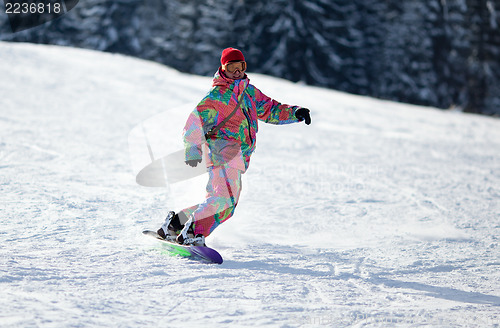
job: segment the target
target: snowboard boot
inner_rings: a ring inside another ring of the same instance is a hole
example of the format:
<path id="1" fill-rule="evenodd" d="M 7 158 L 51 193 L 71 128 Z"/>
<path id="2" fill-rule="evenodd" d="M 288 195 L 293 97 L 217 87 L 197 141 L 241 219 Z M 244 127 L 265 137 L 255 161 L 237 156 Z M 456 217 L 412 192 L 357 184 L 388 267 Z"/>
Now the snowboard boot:
<path id="1" fill-rule="evenodd" d="M 194 230 L 193 228 L 194 224 L 193 219 L 191 216 L 189 219 L 184 226 L 184 227 L 177 237 L 176 239 L 177 243 L 184 245 L 201 246 L 206 247 L 204 235 L 200 234 L 194 235 Z"/>
<path id="2" fill-rule="evenodd" d="M 167 216 L 164 223 L 163 224 L 160 229 L 157 230 L 158 235 L 164 239 L 166 239 L 167 235 L 172 236 L 177 236 L 177 232 L 183 229 L 183 227 L 180 223 L 178 215 L 174 211 L 170 211 Z"/>

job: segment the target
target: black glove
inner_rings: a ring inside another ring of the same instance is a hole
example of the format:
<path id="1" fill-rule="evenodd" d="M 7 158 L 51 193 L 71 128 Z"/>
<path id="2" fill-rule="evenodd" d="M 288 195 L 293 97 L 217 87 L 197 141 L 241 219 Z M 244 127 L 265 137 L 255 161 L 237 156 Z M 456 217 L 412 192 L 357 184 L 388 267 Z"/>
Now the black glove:
<path id="1" fill-rule="evenodd" d="M 203 161 L 200 159 L 195 159 L 191 160 L 187 160 L 185 161 L 186 165 L 188 165 L 192 167 L 195 167 L 199 164 L 197 163 L 201 163 Z"/>
<path id="2" fill-rule="evenodd" d="M 308 125 L 311 123 L 310 110 L 306 108 L 299 108 L 295 113 L 296 118 L 300 121 L 301 121 L 305 120 L 305 124 Z"/>

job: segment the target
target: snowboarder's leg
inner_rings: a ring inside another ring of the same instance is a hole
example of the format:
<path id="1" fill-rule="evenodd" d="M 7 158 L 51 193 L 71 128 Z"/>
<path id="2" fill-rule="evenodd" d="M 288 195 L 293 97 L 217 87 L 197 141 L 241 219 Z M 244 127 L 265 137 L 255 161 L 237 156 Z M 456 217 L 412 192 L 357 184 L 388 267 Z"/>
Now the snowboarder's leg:
<path id="1" fill-rule="evenodd" d="M 212 167 L 209 171 L 209 180 L 207 186 L 207 193 L 205 201 L 201 204 L 185 209 L 179 213 L 179 218 L 184 222 L 183 218 L 188 218 L 192 216 L 194 220 L 194 235 L 202 234 L 207 237 L 219 224 L 224 222 L 232 216 L 238 201 L 241 190 L 241 171 L 237 169 L 226 166 L 224 167 Z"/>

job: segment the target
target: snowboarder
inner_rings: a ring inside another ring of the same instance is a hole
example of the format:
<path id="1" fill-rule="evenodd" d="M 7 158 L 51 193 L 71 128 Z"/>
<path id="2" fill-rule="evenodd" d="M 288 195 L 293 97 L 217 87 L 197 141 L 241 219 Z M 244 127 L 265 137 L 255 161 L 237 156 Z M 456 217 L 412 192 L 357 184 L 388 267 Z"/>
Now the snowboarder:
<path id="1" fill-rule="evenodd" d="M 157 232 L 163 239 L 168 235 L 176 237 L 179 244 L 205 245 L 205 239 L 215 228 L 233 215 L 241 190 L 241 176 L 248 168 L 251 156 L 256 147 L 257 119 L 273 124 L 286 124 L 304 121 L 308 126 L 311 122 L 309 109 L 302 107 L 282 104 L 268 97 L 250 83 L 246 73 L 247 66 L 244 56 L 240 50 L 233 48 L 225 48 L 222 53 L 220 60 L 221 65 L 214 76 L 212 88 L 207 95 L 190 115 L 183 130 L 185 149 L 185 163 L 195 168 L 205 157 L 209 179 L 206 189 L 206 200 L 202 203 L 182 210 L 177 213 L 170 211 L 164 223 Z"/>

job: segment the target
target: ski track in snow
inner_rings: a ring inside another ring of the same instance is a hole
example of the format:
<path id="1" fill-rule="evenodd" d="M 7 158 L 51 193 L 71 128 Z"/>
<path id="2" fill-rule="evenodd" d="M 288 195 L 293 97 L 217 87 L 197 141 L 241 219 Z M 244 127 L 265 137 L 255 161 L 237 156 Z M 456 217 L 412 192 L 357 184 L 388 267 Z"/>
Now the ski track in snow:
<path id="1" fill-rule="evenodd" d="M 141 122 L 168 109 L 198 101 L 209 90 L 211 78 L 187 75 L 154 63 L 121 56 L 68 48 L 0 42 L 0 191 L 0 327 L 137 327 L 191 324 L 211 327 L 498 327 L 500 323 L 500 255 L 498 241 L 500 233 L 500 120 L 355 96 L 249 73 L 251 81 L 267 95 L 284 102 L 306 106 L 312 110 L 313 125 L 259 126 L 258 147 L 243 181 L 243 193 L 235 216 L 218 228 L 206 241 L 220 252 L 225 261 L 221 266 L 207 265 L 165 255 L 157 243 L 141 236 L 142 229 L 158 227 L 175 202 L 175 185 L 168 191 L 137 186 L 130 162 L 127 140 L 129 132 Z"/>

